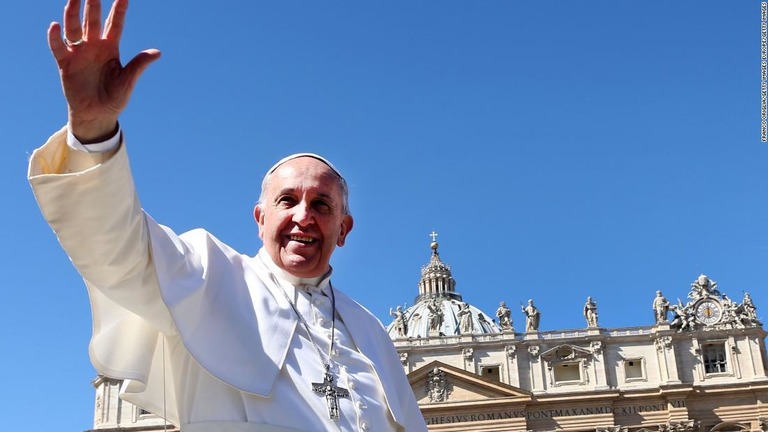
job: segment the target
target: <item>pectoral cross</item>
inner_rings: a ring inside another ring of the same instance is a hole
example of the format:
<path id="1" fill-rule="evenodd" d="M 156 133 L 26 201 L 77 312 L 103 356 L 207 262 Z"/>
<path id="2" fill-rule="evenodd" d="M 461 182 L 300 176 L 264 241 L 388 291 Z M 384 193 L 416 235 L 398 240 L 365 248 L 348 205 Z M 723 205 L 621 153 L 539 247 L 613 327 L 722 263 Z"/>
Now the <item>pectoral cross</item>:
<path id="1" fill-rule="evenodd" d="M 325 364 L 325 377 L 323 383 L 312 383 L 312 390 L 317 393 L 325 396 L 330 419 L 334 420 L 339 418 L 339 411 L 338 398 L 350 398 L 349 390 L 332 385 L 334 379 L 330 371 L 330 366 Z"/>

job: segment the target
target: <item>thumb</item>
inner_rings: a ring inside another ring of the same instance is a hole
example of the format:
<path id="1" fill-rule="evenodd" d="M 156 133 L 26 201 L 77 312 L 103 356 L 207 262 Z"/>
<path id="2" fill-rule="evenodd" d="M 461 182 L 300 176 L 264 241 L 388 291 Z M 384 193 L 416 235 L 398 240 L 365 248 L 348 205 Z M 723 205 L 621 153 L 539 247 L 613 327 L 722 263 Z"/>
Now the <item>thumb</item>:
<path id="1" fill-rule="evenodd" d="M 139 78 L 149 65 L 161 57 L 160 51 L 156 49 L 149 49 L 139 53 L 127 63 L 123 70 L 129 87 L 132 91 Z"/>

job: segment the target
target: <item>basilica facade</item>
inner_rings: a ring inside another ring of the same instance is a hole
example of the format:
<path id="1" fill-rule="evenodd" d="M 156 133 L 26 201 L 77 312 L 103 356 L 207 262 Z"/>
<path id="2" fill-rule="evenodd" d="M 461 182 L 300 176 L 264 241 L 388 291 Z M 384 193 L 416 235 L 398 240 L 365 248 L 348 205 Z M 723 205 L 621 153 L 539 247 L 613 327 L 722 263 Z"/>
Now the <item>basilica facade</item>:
<path id="1" fill-rule="evenodd" d="M 524 329 L 513 329 L 509 308 L 502 302 L 491 316 L 464 302 L 458 291 L 449 266 L 440 259 L 437 243 L 433 242 L 431 260 L 422 269 L 417 302 L 409 308 L 390 311 L 394 321 L 387 327 L 431 431 L 768 431 L 768 362 L 764 330 L 748 293 L 738 302 L 719 290 L 716 282 L 701 274 L 691 284 L 686 303 L 671 304 L 659 290 L 652 301 L 655 317 L 654 325 L 611 329 L 599 327 L 597 304 L 589 297 L 583 308 L 586 327 L 578 330 L 539 331 L 540 313 L 532 300 L 520 308 L 526 317 Z"/>
<path id="2" fill-rule="evenodd" d="M 596 304 L 589 297 L 583 308 L 586 327 L 578 330 L 539 331 L 540 313 L 532 300 L 520 308 L 526 323 L 518 329 L 513 328 L 510 309 L 502 302 L 491 315 L 466 302 L 458 291 L 449 266 L 440 259 L 437 242 L 432 241 L 430 261 L 422 268 L 416 301 L 411 307 L 390 309 L 392 320 L 387 327 L 430 431 L 613 431 L 617 432 L 674 431 L 768 431 L 768 357 L 765 344 L 766 334 L 749 294 L 734 300 L 709 277 L 701 274 L 692 281 L 686 302 L 669 303 L 662 292 L 650 293 L 656 321 L 652 325 L 622 328 L 601 328 Z M 94 432 L 175 430 L 158 415 L 148 413 L 118 398 L 120 382 L 101 377 L 93 382 L 96 389 Z"/>

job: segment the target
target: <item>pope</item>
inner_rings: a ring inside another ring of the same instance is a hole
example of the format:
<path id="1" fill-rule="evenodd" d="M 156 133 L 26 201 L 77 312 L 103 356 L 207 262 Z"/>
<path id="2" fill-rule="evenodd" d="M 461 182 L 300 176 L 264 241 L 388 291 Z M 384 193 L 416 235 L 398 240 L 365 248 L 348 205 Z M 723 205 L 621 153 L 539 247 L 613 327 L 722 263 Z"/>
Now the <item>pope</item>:
<path id="1" fill-rule="evenodd" d="M 58 66 L 68 109 L 68 125 L 53 135 L 30 159 L 28 176 L 41 211 L 84 280 L 90 298 L 93 315 L 93 333 L 89 349 L 91 361 L 100 374 L 123 381 L 121 397 L 178 425 L 183 432 L 320 431 L 329 430 L 426 431 L 426 426 L 391 341 L 378 319 L 332 284 L 330 260 L 335 248 L 343 246 L 353 227 L 346 180 L 330 161 L 312 152 L 291 155 L 277 162 L 265 175 L 254 216 L 263 246 L 254 257 L 240 254 L 203 229 L 180 234 L 154 221 L 142 208 L 133 183 L 125 134 L 118 122 L 140 76 L 161 54 L 156 49 L 143 50 L 123 66 L 118 50 L 129 1 L 115 0 L 103 24 L 100 0 L 86 0 L 81 14 L 80 0 L 69 0 L 65 6 L 63 24 L 51 23 L 48 32 L 49 45 Z"/>

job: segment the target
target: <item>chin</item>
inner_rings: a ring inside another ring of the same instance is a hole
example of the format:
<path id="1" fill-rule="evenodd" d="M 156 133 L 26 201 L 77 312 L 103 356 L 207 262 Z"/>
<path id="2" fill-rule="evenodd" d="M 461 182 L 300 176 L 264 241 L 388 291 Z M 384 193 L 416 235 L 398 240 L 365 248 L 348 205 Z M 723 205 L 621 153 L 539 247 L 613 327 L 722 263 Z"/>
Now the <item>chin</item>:
<path id="1" fill-rule="evenodd" d="M 322 271 L 317 263 L 302 257 L 291 256 L 292 257 L 284 261 L 285 265 L 284 270 L 295 276 L 302 277 L 314 277 L 322 275 Z"/>

